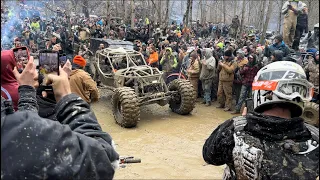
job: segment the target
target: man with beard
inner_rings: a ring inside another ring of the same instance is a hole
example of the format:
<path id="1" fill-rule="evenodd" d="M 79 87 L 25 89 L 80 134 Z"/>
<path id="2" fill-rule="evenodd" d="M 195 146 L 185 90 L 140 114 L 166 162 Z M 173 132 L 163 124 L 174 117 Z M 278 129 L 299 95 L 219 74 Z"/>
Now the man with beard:
<path id="1" fill-rule="evenodd" d="M 212 50 L 208 48 L 205 48 L 203 53 L 205 58 L 201 61 L 202 67 L 201 65 L 200 79 L 202 83 L 202 88 L 204 92 L 204 99 L 203 103 L 207 104 L 205 105 L 210 107 L 212 99 L 211 94 L 213 82 L 214 78 L 216 74 L 216 60 L 213 56 Z"/>
<path id="2" fill-rule="evenodd" d="M 237 66 L 237 64 L 232 54 L 232 50 L 228 50 L 224 52 L 224 60 L 219 62 L 218 68 L 219 74 L 219 78 L 218 93 L 217 93 L 219 105 L 218 104 L 217 108 L 224 108 L 224 111 L 231 111 L 232 105 L 232 88 L 234 77 L 234 72 Z"/>

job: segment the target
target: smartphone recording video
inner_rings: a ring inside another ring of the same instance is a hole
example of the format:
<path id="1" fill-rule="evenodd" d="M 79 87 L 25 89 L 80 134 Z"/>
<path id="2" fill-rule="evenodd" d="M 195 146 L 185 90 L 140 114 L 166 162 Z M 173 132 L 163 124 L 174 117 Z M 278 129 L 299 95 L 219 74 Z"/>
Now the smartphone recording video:
<path id="1" fill-rule="evenodd" d="M 63 54 L 63 55 L 59 57 L 59 63 L 62 68 L 65 64 L 67 60 L 67 56 Z"/>
<path id="2" fill-rule="evenodd" d="M 27 47 L 17 47 L 19 48 L 14 48 L 13 51 L 16 62 L 16 66 L 19 72 L 22 72 L 29 59 L 29 55 Z"/>
<path id="3" fill-rule="evenodd" d="M 54 73 L 55 74 L 59 74 L 59 57 L 58 52 L 40 52 L 39 55 L 39 74 L 43 76 L 41 77 L 44 77 L 44 80 L 41 85 L 45 85 L 46 80 L 45 80 L 48 74 Z"/>
<path id="4" fill-rule="evenodd" d="M 253 99 L 252 98 L 248 98 L 247 100 L 246 98 L 245 104 L 247 108 L 247 112 L 250 113 L 252 113 L 254 110 L 254 106 Z"/>

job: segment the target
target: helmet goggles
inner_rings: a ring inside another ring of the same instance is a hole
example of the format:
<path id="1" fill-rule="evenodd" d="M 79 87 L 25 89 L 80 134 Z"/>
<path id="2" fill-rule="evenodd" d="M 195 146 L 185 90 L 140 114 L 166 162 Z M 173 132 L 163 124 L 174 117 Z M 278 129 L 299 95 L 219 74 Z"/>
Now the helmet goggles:
<path id="1" fill-rule="evenodd" d="M 297 98 L 299 98 L 303 101 L 309 101 L 312 99 L 314 91 L 313 86 L 312 84 L 305 79 L 289 79 L 291 80 L 285 79 L 280 79 L 282 80 L 272 81 L 257 81 L 253 82 L 252 86 L 252 90 L 261 90 L 270 91 L 280 98 L 288 100 L 293 100 Z"/>

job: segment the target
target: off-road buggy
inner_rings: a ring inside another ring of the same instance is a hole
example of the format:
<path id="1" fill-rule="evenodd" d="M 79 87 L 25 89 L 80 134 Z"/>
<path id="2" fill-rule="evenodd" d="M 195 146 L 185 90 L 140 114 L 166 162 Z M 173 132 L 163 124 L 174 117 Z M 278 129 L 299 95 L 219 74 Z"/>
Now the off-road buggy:
<path id="1" fill-rule="evenodd" d="M 147 65 L 142 54 L 136 51 L 124 48 L 107 48 L 96 52 L 95 58 L 99 75 L 102 83 L 114 91 L 112 98 L 112 108 L 115 120 L 120 126 L 128 128 L 136 126 L 140 118 L 140 106 L 157 103 L 162 106 L 169 104 L 169 106 L 173 112 L 183 115 L 189 114 L 194 108 L 196 97 L 195 92 L 190 82 L 186 80 L 178 79 L 173 81 L 167 86 L 162 76 L 162 72 L 158 69 Z"/>

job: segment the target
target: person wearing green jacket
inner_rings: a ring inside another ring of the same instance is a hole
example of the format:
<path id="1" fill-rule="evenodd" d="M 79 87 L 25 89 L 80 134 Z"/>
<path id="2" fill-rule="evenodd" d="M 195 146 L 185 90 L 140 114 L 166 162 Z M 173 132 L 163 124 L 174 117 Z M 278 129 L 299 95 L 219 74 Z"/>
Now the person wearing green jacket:
<path id="1" fill-rule="evenodd" d="M 40 31 L 40 24 L 35 18 L 31 24 L 31 26 L 32 30 L 37 31 L 35 32 Z"/>
<path id="2" fill-rule="evenodd" d="M 175 56 L 173 55 L 172 50 L 171 48 L 166 48 L 165 51 L 165 53 L 162 58 L 161 57 L 160 63 L 162 66 L 163 77 L 166 82 L 167 82 L 167 78 L 169 74 L 173 72 L 174 68 L 176 68 L 178 64 L 178 62 Z"/>

